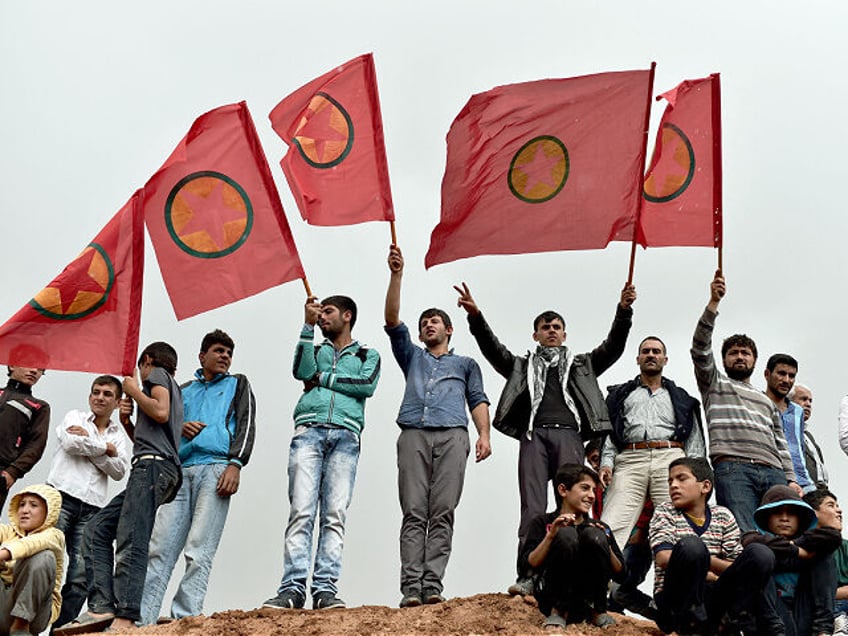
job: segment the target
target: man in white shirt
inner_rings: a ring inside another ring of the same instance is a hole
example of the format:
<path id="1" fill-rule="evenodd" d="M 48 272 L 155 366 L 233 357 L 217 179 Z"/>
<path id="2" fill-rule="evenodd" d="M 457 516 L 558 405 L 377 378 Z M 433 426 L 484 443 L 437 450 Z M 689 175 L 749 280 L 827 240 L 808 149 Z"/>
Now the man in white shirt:
<path id="1" fill-rule="evenodd" d="M 108 479 L 122 480 L 129 466 L 126 437 L 119 423 L 111 419 L 122 395 L 122 383 L 114 376 L 104 375 L 94 379 L 89 397 L 89 411 L 73 410 L 67 413 L 62 423 L 56 430 L 59 446 L 54 457 L 48 479 L 49 484 L 61 492 L 62 506 L 56 527 L 65 533 L 68 562 L 66 581 L 62 591 L 62 609 L 54 625 L 58 627 L 78 616 L 86 599 L 88 587 L 84 561 L 81 552 L 83 533 L 88 520 L 108 501 Z"/>

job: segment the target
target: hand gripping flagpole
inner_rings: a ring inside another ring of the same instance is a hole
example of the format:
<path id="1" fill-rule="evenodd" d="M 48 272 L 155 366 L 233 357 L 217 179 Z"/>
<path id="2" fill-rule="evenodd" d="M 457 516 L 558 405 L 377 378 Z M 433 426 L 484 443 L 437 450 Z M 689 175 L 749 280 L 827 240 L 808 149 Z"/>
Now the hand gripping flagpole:
<path id="1" fill-rule="evenodd" d="M 644 186 L 647 158 L 647 147 L 650 122 L 650 117 L 656 62 L 652 62 L 649 75 L 649 89 L 647 97 L 647 106 L 645 114 L 643 144 L 642 150 L 643 158 L 643 163 L 641 185 L 639 192 L 639 203 L 636 216 L 631 249 L 627 285 L 631 285 L 633 280 L 638 231 L 640 227 L 641 215 L 644 204 Z"/>

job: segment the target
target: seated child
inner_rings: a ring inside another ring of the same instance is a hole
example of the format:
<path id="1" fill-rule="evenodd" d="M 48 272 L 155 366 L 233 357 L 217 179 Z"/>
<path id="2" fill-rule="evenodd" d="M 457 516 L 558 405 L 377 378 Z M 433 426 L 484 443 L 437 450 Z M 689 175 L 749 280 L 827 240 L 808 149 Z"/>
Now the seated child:
<path id="1" fill-rule="evenodd" d="M 521 546 L 519 558 L 521 566 L 533 572 L 535 595 L 541 612 L 546 615 L 545 627 L 565 628 L 566 622 L 579 622 L 585 620 L 599 627 L 605 627 L 616 623 L 606 611 L 606 596 L 610 577 L 620 581 L 624 574 L 622 555 L 607 525 L 590 518 L 589 514 L 595 499 L 595 489 L 599 481 L 597 474 L 589 467 L 578 464 L 564 464 L 558 471 L 554 481 L 559 509 L 534 519 Z"/>
<path id="2" fill-rule="evenodd" d="M 757 530 L 745 534 L 742 541 L 746 545 L 761 544 L 770 547 L 776 558 L 774 574 L 761 600 L 757 622 L 759 634 L 773 636 L 797 636 L 831 634 L 833 630 L 833 592 L 835 587 L 833 561 L 830 556 L 839 546 L 841 539 L 839 531 L 833 528 L 817 528 L 817 518 L 814 510 L 793 490 L 787 486 L 773 486 L 764 494 L 760 507 L 753 513 Z"/>
<path id="3" fill-rule="evenodd" d="M 848 634 L 848 540 L 842 539 L 840 546 L 833 554 L 834 568 L 832 585 L 835 589 L 834 598 L 834 625 L 833 634 Z M 832 528 L 841 532 L 843 527 L 841 510 L 838 504 L 836 496 L 825 487 L 821 487 L 804 495 L 803 500 L 815 510 L 819 527 Z"/>
<path id="4" fill-rule="evenodd" d="M 745 610 L 753 604 L 770 578 L 775 558 L 765 546 L 755 544 L 743 550 L 739 529 L 731 510 L 719 505 L 710 506 L 707 502 L 713 490 L 713 471 L 705 458 L 681 457 L 669 464 L 669 492 L 671 501 L 659 504 L 650 523 L 649 538 L 655 561 L 655 600 L 657 607 L 657 624 L 665 632 L 711 634 L 746 623 Z"/>
<path id="5" fill-rule="evenodd" d="M 61 586 L 64 563 L 64 535 L 55 527 L 61 508 L 61 496 L 58 491 L 48 485 L 33 485 L 22 490 L 11 499 L 8 512 L 10 524 L 0 524 L 0 626 L 0 633 L 18 636 L 41 633 L 58 617 L 61 605 Z"/>

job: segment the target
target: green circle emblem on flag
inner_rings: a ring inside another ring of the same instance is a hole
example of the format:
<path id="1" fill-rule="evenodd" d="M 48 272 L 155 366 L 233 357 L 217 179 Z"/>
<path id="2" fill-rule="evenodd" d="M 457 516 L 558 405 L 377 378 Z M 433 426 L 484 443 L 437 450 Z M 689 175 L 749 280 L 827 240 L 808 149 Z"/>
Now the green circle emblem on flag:
<path id="1" fill-rule="evenodd" d="M 107 300 L 114 286 L 115 276 L 113 264 L 103 247 L 95 243 L 91 243 L 80 254 L 51 284 L 40 291 L 29 303 L 31 307 L 46 317 L 58 320 L 73 320 L 86 317 L 98 310 Z"/>
<path id="2" fill-rule="evenodd" d="M 342 105 L 326 93 L 318 92 L 313 96 L 293 134 L 293 141 L 305 161 L 312 167 L 321 169 L 330 168 L 339 164 L 347 157 L 352 148 L 354 140 L 354 131 L 352 118 Z"/>
<path id="3" fill-rule="evenodd" d="M 252 205 L 246 191 L 234 180 L 223 173 L 212 171 L 201 171 L 187 175 L 174 186 L 167 197 L 164 210 L 166 227 L 175 244 L 190 255 L 201 258 L 216 258 L 228 255 L 242 246 L 250 234 L 254 218 Z"/>
<path id="4" fill-rule="evenodd" d="M 569 176 L 570 164 L 567 148 L 561 140 L 553 136 L 545 135 L 536 137 L 524 144 L 512 158 L 507 177 L 510 190 L 517 198 L 528 203 L 540 203 L 550 200 L 562 190 Z"/>
<path id="5" fill-rule="evenodd" d="M 695 155 L 691 142 L 682 130 L 674 124 L 666 123 L 663 127 L 661 141 L 662 155 L 657 164 L 653 168 L 649 177 L 645 180 L 644 191 L 644 199 L 654 203 L 662 203 L 670 201 L 681 195 L 689 186 L 694 176 L 696 164 Z"/>

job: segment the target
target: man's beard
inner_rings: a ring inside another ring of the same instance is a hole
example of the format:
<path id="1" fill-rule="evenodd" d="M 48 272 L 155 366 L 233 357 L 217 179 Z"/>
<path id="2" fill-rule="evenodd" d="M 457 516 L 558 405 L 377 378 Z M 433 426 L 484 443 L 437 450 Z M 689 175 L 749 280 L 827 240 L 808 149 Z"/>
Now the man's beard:
<path id="1" fill-rule="evenodd" d="M 734 380 L 739 381 L 747 381 L 753 373 L 753 369 L 741 369 L 733 367 L 725 367 L 725 371 L 728 377 Z"/>
<path id="2" fill-rule="evenodd" d="M 327 339 L 332 341 L 338 336 L 338 332 L 328 326 L 327 327 L 321 326 L 320 327 L 323 336 Z"/>

